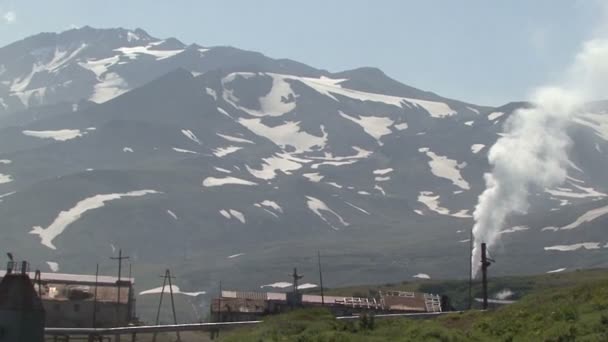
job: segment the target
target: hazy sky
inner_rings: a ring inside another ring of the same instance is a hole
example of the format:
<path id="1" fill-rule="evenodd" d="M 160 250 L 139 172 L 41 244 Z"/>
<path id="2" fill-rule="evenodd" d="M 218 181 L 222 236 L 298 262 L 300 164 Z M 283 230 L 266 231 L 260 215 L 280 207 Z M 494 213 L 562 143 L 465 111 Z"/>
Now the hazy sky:
<path id="1" fill-rule="evenodd" d="M 601 19 L 599 0 L 495 0 L 417 0 L 299 0 L 217 0 L 181 1 L 107 0 L 99 1 L 77 0 L 0 0 L 0 47 L 41 31 L 60 31 L 76 26 L 142 28 L 155 37 L 164 38 L 173 36 L 187 43 L 198 43 L 205 46 L 228 45 L 261 52 L 271 57 L 294 59 L 318 68 L 337 71 L 364 66 L 375 66 L 401 82 L 446 96 L 479 104 L 498 105 L 515 100 L 526 99 L 530 88 L 555 79 L 569 63 L 583 41 L 591 35 Z"/>

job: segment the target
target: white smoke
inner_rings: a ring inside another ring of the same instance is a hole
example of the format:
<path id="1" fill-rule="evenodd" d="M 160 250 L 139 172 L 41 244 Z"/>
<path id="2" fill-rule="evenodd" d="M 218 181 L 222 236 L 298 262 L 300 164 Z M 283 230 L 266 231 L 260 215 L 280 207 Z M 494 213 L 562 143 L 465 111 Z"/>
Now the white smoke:
<path id="1" fill-rule="evenodd" d="M 473 228 L 474 246 L 471 263 L 474 277 L 480 268 L 480 243 L 486 242 L 490 251 L 497 243 L 506 219 L 512 213 L 526 213 L 528 208 L 528 195 L 531 190 L 555 187 L 564 182 L 567 176 L 568 158 L 568 148 L 571 142 L 567 134 L 567 128 L 574 117 L 582 113 L 585 102 L 608 97 L 608 39 L 597 38 L 586 42 L 560 84 L 537 89 L 530 98 L 534 108 L 517 110 L 505 123 L 504 134 L 490 149 L 488 157 L 493 172 L 484 174 L 486 189 L 479 197 L 474 214 L 475 224 Z"/>

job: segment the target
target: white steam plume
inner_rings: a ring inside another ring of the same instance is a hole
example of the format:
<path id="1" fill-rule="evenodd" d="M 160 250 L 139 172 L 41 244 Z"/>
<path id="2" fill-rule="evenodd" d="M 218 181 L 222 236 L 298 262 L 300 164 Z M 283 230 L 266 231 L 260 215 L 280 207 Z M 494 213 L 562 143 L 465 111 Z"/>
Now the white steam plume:
<path id="1" fill-rule="evenodd" d="M 588 101 L 607 98 L 608 92 L 608 39 L 593 39 L 583 44 L 582 48 L 561 84 L 537 89 L 531 97 L 534 108 L 517 110 L 505 124 L 504 134 L 490 149 L 488 157 L 493 172 L 485 174 L 486 190 L 480 195 L 474 212 L 475 224 L 473 228 L 474 244 L 472 259 L 473 278 L 480 268 L 480 243 L 486 242 L 490 251 L 498 241 L 506 219 L 511 213 L 525 213 L 528 208 L 528 195 L 530 190 L 554 187 L 564 182 L 567 175 L 568 158 L 567 153 L 570 141 L 566 130 L 572 119 L 584 110 L 584 104 Z"/>

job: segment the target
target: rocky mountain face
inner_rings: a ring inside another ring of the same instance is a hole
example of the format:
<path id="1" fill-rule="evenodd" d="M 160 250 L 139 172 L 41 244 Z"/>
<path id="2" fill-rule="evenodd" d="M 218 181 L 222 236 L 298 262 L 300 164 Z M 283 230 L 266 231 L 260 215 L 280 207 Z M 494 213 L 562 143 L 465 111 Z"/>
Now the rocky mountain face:
<path id="1" fill-rule="evenodd" d="M 335 73 L 234 48 L 186 45 L 175 39 L 156 39 L 142 30 L 84 28 L 59 33 L 35 35 L 0 49 L 0 216 L 3 220 L 0 248 L 29 259 L 46 271 L 91 273 L 99 262 L 107 274 L 117 268 L 107 258 L 120 248 L 131 255 L 140 290 L 158 286 L 160 271 L 169 266 L 178 276 L 176 283 L 184 291 L 214 291 L 220 279 L 228 288 L 255 289 L 265 285 L 286 286 L 289 271 L 296 265 L 310 287 L 316 284 L 316 252 L 322 252 L 328 286 L 395 281 L 416 277 L 467 277 L 469 265 L 469 234 L 475 202 L 485 187 L 483 174 L 489 170 L 487 154 L 512 111 L 530 104 L 514 103 L 495 108 L 461 102 L 401 84 L 373 67 Z M 569 179 L 556 189 L 536 189 L 529 212 L 512 218 L 504 232 L 504 245 L 493 253 L 495 274 L 532 273 L 606 265 L 605 250 L 608 238 L 602 227 L 608 222 L 608 174 L 608 103 L 590 103 L 588 113 L 572 122 Z M 211 296 L 200 295 L 189 301 L 202 306 Z"/>

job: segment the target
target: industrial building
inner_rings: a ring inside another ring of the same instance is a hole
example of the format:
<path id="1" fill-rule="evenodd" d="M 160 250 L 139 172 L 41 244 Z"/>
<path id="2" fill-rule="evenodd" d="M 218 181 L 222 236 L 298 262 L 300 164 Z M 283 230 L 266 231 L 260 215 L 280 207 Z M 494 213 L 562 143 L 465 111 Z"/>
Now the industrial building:
<path id="1" fill-rule="evenodd" d="M 293 293 L 257 292 L 227 291 L 221 291 L 221 296 L 212 300 L 211 307 L 211 315 L 218 321 L 225 322 L 232 321 L 255 320 L 265 315 L 281 313 L 296 307 L 310 308 L 315 307 L 325 307 L 338 316 L 344 316 L 356 314 L 363 312 L 388 313 L 419 313 L 442 312 L 447 299 L 435 294 L 431 294 L 412 292 L 397 291 L 379 292 L 378 298 L 327 296 Z"/>
<path id="2" fill-rule="evenodd" d="M 117 277 L 73 274 L 49 273 L 40 273 L 40 281 L 37 280 L 34 272 L 26 273 L 32 281 L 35 290 L 41 299 L 46 315 L 46 327 L 64 327 L 69 328 L 126 326 L 135 319 L 135 302 L 133 290 L 134 280 L 130 278 L 122 278 L 119 282 Z M 0 271 L 0 278 L 5 277 L 5 271 Z"/>

